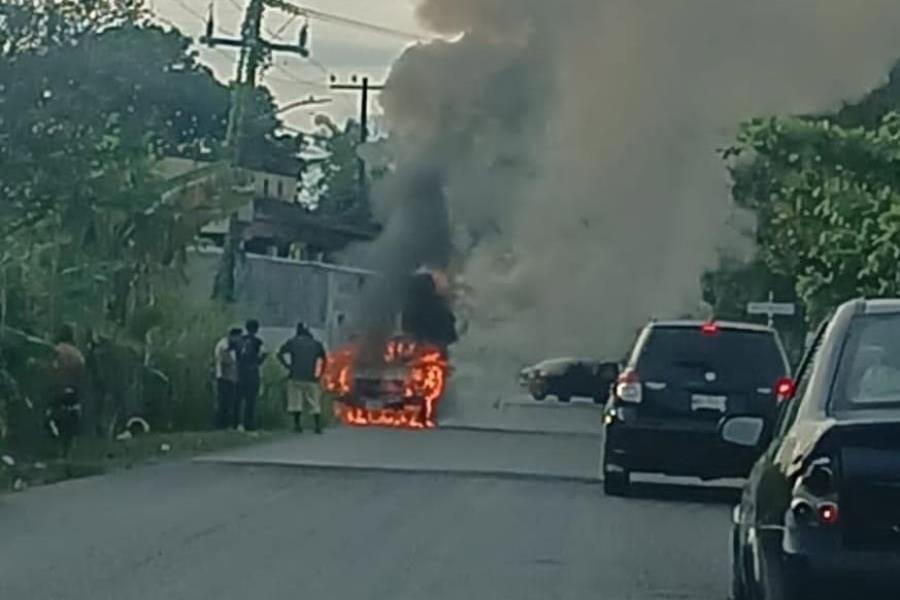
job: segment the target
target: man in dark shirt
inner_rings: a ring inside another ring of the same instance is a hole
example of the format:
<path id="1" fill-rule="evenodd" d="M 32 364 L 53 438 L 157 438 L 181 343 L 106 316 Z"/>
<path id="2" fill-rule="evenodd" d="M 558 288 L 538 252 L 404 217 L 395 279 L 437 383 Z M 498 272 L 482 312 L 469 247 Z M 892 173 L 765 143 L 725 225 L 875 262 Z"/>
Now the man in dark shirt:
<path id="1" fill-rule="evenodd" d="M 261 382 L 260 369 L 266 357 L 263 341 L 258 337 L 259 323 L 255 318 L 247 321 L 245 326 L 246 332 L 241 339 L 237 355 L 238 377 L 238 391 L 240 402 L 243 407 L 243 429 L 250 431 L 255 430 L 255 410 Z"/>
<path id="2" fill-rule="evenodd" d="M 285 342 L 278 351 L 278 359 L 289 372 L 287 395 L 287 410 L 293 417 L 295 431 L 302 432 L 302 413 L 306 405 L 310 406 L 310 411 L 313 415 L 316 433 L 321 433 L 321 394 L 319 379 L 324 369 L 326 354 L 323 345 L 314 338 L 306 326 L 301 322 L 296 329 L 296 335 Z"/>

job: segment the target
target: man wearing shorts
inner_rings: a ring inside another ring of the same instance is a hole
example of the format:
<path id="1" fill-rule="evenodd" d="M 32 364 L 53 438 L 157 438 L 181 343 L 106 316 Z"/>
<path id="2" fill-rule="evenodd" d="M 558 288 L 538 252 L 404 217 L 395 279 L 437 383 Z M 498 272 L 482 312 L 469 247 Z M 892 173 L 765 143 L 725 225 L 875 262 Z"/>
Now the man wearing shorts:
<path id="1" fill-rule="evenodd" d="M 306 326 L 301 322 L 297 327 L 295 336 L 286 341 L 279 350 L 278 359 L 289 372 L 287 395 L 287 410 L 292 415 L 296 432 L 302 432 L 302 413 L 307 406 L 313 415 L 316 433 L 321 434 L 321 395 L 319 380 L 325 364 L 326 354 L 323 345 L 314 338 Z"/>

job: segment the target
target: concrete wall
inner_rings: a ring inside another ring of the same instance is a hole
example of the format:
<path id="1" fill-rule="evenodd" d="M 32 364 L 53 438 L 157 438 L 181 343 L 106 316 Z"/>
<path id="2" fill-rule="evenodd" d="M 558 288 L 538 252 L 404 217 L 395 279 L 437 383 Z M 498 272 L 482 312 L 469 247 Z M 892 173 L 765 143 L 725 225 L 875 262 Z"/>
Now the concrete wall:
<path id="1" fill-rule="evenodd" d="M 265 341 L 272 346 L 291 334 L 297 322 L 305 322 L 323 342 L 331 349 L 347 341 L 348 333 L 345 327 L 345 320 L 366 279 L 374 274 L 368 271 L 336 265 L 255 255 L 244 255 L 237 270 L 237 296 L 235 312 L 240 319 L 255 318 L 260 321 Z M 190 251 L 187 266 L 190 298 L 203 301 L 210 297 L 215 274 L 221 257 L 221 250 L 217 248 Z"/>

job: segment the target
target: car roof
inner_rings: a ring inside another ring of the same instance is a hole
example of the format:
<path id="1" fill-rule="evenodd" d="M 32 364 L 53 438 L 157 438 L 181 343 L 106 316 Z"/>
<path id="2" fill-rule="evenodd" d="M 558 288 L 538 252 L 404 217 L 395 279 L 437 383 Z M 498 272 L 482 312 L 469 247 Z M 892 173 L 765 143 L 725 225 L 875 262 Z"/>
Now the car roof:
<path id="1" fill-rule="evenodd" d="M 601 362 L 595 359 L 571 357 L 561 357 L 557 358 L 552 358 L 543 360 L 532 366 L 541 366 L 574 363 L 596 363 Z"/>
<path id="2" fill-rule="evenodd" d="M 700 329 L 703 325 L 711 323 L 721 329 L 767 333 L 774 333 L 774 329 L 768 326 L 752 323 L 729 321 L 677 320 L 667 320 L 663 321 L 652 321 L 649 325 L 650 327 Z"/>
<path id="3" fill-rule="evenodd" d="M 862 300 L 862 312 L 866 314 L 883 314 L 900 313 L 900 298 L 886 298 L 882 299 L 870 299 Z"/>

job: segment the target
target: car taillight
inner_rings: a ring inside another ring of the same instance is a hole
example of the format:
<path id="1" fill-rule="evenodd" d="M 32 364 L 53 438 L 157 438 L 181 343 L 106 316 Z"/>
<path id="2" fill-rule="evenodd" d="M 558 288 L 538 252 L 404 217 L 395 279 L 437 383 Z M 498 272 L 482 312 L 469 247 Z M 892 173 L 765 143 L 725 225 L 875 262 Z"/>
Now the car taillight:
<path id="1" fill-rule="evenodd" d="M 828 526 L 836 525 L 839 518 L 839 511 L 837 487 L 831 459 L 826 456 L 813 459 L 804 471 L 798 478 L 794 487 L 791 510 L 797 524 Z"/>
<path id="2" fill-rule="evenodd" d="M 817 509 L 817 516 L 820 524 L 828 526 L 835 525 L 839 519 L 839 510 L 837 504 L 828 502 L 820 504 Z"/>
<path id="3" fill-rule="evenodd" d="M 776 398 L 778 402 L 789 400 L 794 396 L 796 389 L 793 379 L 786 377 L 782 377 L 776 381 L 774 389 Z"/>
<path id="4" fill-rule="evenodd" d="M 701 331 L 704 335 L 713 336 L 719 334 L 719 328 L 717 324 L 711 321 L 701 324 Z"/>
<path id="5" fill-rule="evenodd" d="M 619 376 L 616 384 L 615 393 L 617 398 L 624 402 L 635 403 L 640 403 L 642 400 L 642 387 L 636 372 L 632 370 L 627 370 Z"/>

